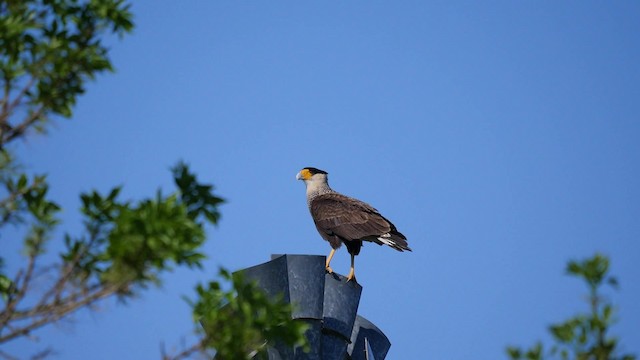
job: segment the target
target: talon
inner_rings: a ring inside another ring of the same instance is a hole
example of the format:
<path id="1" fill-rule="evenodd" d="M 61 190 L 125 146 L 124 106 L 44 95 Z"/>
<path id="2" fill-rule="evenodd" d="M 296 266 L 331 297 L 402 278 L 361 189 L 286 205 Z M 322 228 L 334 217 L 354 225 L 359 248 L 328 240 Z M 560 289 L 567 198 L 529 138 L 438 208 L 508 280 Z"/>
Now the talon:
<path id="1" fill-rule="evenodd" d="M 332 274 L 333 272 L 332 268 L 328 266 L 325 268 L 325 269 L 327 273 Z"/>

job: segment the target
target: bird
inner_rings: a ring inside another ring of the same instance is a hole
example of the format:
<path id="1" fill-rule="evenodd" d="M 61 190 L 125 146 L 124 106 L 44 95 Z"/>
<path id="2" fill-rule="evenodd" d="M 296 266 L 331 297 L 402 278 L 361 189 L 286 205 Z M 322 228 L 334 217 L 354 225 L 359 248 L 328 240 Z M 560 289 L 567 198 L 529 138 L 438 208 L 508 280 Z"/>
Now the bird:
<path id="1" fill-rule="evenodd" d="M 307 204 L 317 230 L 323 239 L 329 242 L 332 249 L 326 260 L 325 268 L 328 273 L 333 273 L 330 263 L 336 251 L 344 243 L 351 257 L 351 265 L 347 280 L 356 282 L 354 262 L 355 256 L 359 254 L 364 240 L 381 245 L 387 245 L 398 251 L 412 251 L 408 246 L 407 238 L 397 230 L 395 225 L 379 213 L 374 207 L 360 200 L 344 195 L 333 190 L 328 184 L 328 172 L 312 167 L 304 167 L 296 176 L 296 180 L 302 180 L 306 187 Z"/>

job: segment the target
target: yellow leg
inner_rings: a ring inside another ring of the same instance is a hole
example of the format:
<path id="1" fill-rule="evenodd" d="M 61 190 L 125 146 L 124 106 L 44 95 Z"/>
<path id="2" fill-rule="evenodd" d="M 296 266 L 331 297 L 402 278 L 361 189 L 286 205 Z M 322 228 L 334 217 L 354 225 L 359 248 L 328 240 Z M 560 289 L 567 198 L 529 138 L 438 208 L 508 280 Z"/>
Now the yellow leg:
<path id="1" fill-rule="evenodd" d="M 332 249 L 326 260 L 326 265 L 325 267 L 327 272 L 329 273 L 333 273 L 333 271 L 330 266 L 330 263 L 334 255 L 336 250 L 334 249 Z"/>
<path id="2" fill-rule="evenodd" d="M 349 274 L 347 277 L 347 282 L 353 280 L 356 282 L 358 281 L 355 278 L 355 270 L 354 263 L 355 255 L 351 254 L 351 266 Z"/>

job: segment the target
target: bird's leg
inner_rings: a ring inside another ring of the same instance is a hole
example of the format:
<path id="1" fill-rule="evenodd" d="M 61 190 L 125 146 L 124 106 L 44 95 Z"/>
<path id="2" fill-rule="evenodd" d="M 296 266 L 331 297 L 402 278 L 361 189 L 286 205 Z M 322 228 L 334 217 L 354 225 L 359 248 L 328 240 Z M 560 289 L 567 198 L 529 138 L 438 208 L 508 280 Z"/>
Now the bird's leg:
<path id="1" fill-rule="evenodd" d="M 350 271 L 347 277 L 347 282 L 354 280 L 354 282 L 358 282 L 357 281 L 355 277 L 355 271 L 354 262 L 355 256 L 354 254 L 350 254 L 351 256 L 351 266 Z"/>
<path id="2" fill-rule="evenodd" d="M 334 249 L 332 249 L 326 260 L 326 263 L 325 268 L 328 273 L 333 273 L 333 271 L 330 266 L 330 263 L 334 255 L 336 250 Z"/>

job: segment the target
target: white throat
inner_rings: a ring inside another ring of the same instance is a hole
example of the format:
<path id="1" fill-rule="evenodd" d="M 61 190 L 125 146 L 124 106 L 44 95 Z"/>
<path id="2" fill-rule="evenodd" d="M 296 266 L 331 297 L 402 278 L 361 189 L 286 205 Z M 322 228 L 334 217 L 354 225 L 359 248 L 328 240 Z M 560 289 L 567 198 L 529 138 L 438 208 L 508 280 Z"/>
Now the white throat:
<path id="1" fill-rule="evenodd" d="M 306 191 L 307 199 L 308 203 L 314 198 L 319 195 L 327 193 L 334 192 L 329 186 L 327 180 L 326 175 L 320 176 L 316 175 L 311 178 L 304 181 L 306 187 Z"/>

